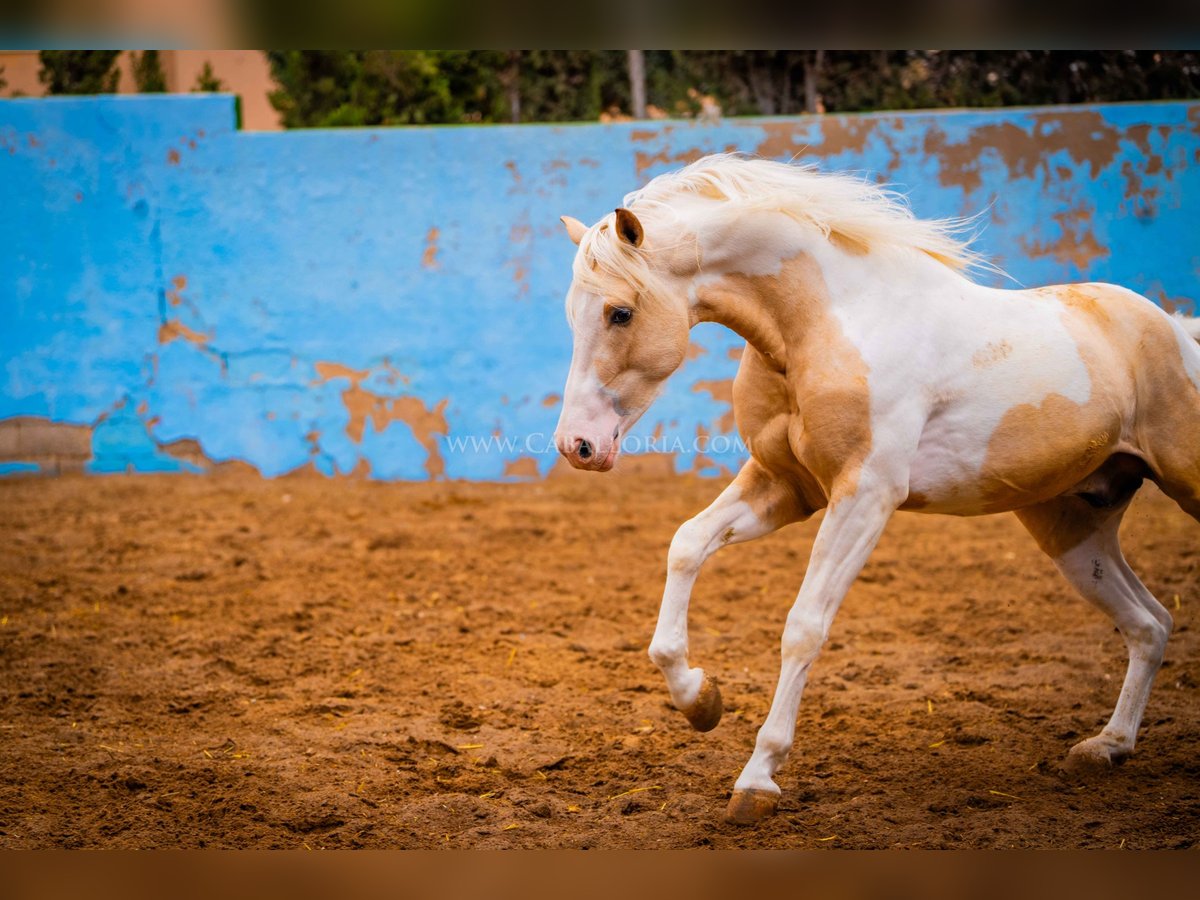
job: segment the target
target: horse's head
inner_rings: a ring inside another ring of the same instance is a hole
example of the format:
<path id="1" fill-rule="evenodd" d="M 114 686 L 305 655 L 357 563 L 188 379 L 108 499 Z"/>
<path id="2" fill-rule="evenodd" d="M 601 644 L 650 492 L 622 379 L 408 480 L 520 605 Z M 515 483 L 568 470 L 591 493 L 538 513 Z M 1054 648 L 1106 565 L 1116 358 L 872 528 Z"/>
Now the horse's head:
<path id="1" fill-rule="evenodd" d="M 669 265 L 674 249 L 647 242 L 641 221 L 630 210 L 620 208 L 590 228 L 569 217 L 562 217 L 569 235 L 579 246 L 574 265 L 574 275 L 567 299 L 567 314 L 574 334 L 573 357 L 564 393 L 563 407 L 555 436 L 558 449 L 575 468 L 605 471 L 611 469 L 618 454 L 620 441 L 653 401 L 667 377 L 680 366 L 686 355 L 690 325 L 685 286 Z"/>

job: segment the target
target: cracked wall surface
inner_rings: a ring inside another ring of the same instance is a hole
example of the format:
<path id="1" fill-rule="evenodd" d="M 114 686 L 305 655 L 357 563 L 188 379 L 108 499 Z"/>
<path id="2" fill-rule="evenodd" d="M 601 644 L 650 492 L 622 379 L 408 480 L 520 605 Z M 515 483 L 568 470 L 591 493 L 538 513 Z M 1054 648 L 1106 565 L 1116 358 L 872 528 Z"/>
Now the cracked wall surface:
<path id="1" fill-rule="evenodd" d="M 740 150 L 863 173 L 908 191 L 915 211 L 925 217 L 982 215 L 980 247 L 1022 284 L 1106 280 L 1134 288 L 1169 309 L 1192 311 L 1200 281 L 1200 105 L 1180 103 L 732 120 L 716 125 L 681 122 L 238 133 L 232 97 L 174 96 L 0 101 L 0 472 L 200 471 L 245 464 L 270 477 L 301 469 L 388 479 L 524 479 L 542 477 L 557 463 L 550 444 L 570 354 L 570 336 L 561 310 L 574 248 L 560 230 L 559 214 L 594 221 L 649 179 L 711 151 Z M 731 385 L 742 342 L 716 325 L 697 326 L 685 364 L 634 435 L 666 465 L 710 475 L 734 470 L 745 456 L 731 437 Z"/>

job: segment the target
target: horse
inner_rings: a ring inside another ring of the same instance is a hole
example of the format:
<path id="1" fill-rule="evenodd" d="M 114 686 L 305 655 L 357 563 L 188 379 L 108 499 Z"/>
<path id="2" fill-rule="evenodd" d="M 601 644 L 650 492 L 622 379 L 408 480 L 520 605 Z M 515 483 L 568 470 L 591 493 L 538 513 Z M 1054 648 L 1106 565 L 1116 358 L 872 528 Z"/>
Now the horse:
<path id="1" fill-rule="evenodd" d="M 1200 320 L 1170 315 L 1144 297 L 1114 284 L 1078 283 L 1028 289 L 986 287 L 977 273 L 990 265 L 963 233 L 970 220 L 921 220 L 899 193 L 850 175 L 732 154 L 716 154 L 655 178 L 590 227 L 566 215 L 561 221 L 577 247 L 565 306 L 574 345 L 554 441 L 573 468 L 602 472 L 612 469 L 622 441 L 685 358 L 693 324 L 719 322 L 747 341 L 732 389 L 734 417 L 750 458 L 711 505 L 678 528 L 670 544 L 662 603 L 648 654 L 665 678 L 672 703 L 701 733 L 717 727 L 723 708 L 717 681 L 689 662 L 687 620 L 690 595 L 703 562 L 722 547 L 758 538 L 824 510 L 799 593 L 785 620 L 778 685 L 749 759 L 734 783 L 724 819 L 751 825 L 775 813 L 781 791 L 773 778 L 791 751 L 802 689 L 842 601 L 895 511 L 971 516 L 1012 511 L 1076 591 L 1112 618 L 1128 649 L 1128 668 L 1113 714 L 1100 732 L 1072 746 L 1062 768 L 1075 775 L 1110 769 L 1130 756 L 1173 620 L 1124 561 L 1117 528 L 1135 492 L 1147 477 L 1195 519 L 1200 512 Z"/>

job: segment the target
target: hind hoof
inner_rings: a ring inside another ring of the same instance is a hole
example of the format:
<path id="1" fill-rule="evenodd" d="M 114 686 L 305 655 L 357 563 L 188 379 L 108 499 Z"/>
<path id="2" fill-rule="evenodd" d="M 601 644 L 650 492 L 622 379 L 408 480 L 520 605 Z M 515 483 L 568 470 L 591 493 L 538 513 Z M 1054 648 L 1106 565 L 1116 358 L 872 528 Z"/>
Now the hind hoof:
<path id="1" fill-rule="evenodd" d="M 715 728 L 721 719 L 723 711 L 723 701 L 717 683 L 712 679 L 705 675 L 699 694 L 691 706 L 682 711 L 694 729 L 699 732 L 708 732 Z"/>
<path id="2" fill-rule="evenodd" d="M 1102 734 L 1082 742 L 1073 747 L 1060 767 L 1060 771 L 1067 777 L 1078 779 L 1104 775 L 1125 761 L 1129 755 L 1129 751 L 1102 736 Z"/>
<path id="3" fill-rule="evenodd" d="M 775 814 L 780 796 L 773 792 L 757 789 L 747 789 L 745 790 L 734 790 L 726 810 L 725 821 L 729 824 L 743 826 L 753 825 Z"/>

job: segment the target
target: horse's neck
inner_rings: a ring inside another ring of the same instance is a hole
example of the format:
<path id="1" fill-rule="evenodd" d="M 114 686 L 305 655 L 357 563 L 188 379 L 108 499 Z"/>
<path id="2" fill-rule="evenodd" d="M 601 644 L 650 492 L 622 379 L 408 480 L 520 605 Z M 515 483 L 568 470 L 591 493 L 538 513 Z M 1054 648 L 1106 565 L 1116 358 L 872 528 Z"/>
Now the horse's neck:
<path id="1" fill-rule="evenodd" d="M 804 355 L 806 341 L 820 339 L 832 318 L 844 323 L 888 321 L 913 303 L 927 304 L 932 312 L 943 298 L 974 286 L 939 262 L 918 253 L 856 253 L 820 240 L 781 261 L 772 273 L 748 275 L 734 271 L 723 274 L 703 273 L 695 279 L 692 289 L 692 316 L 695 321 L 713 321 L 731 328 L 770 360 L 784 368 L 790 359 Z"/>

